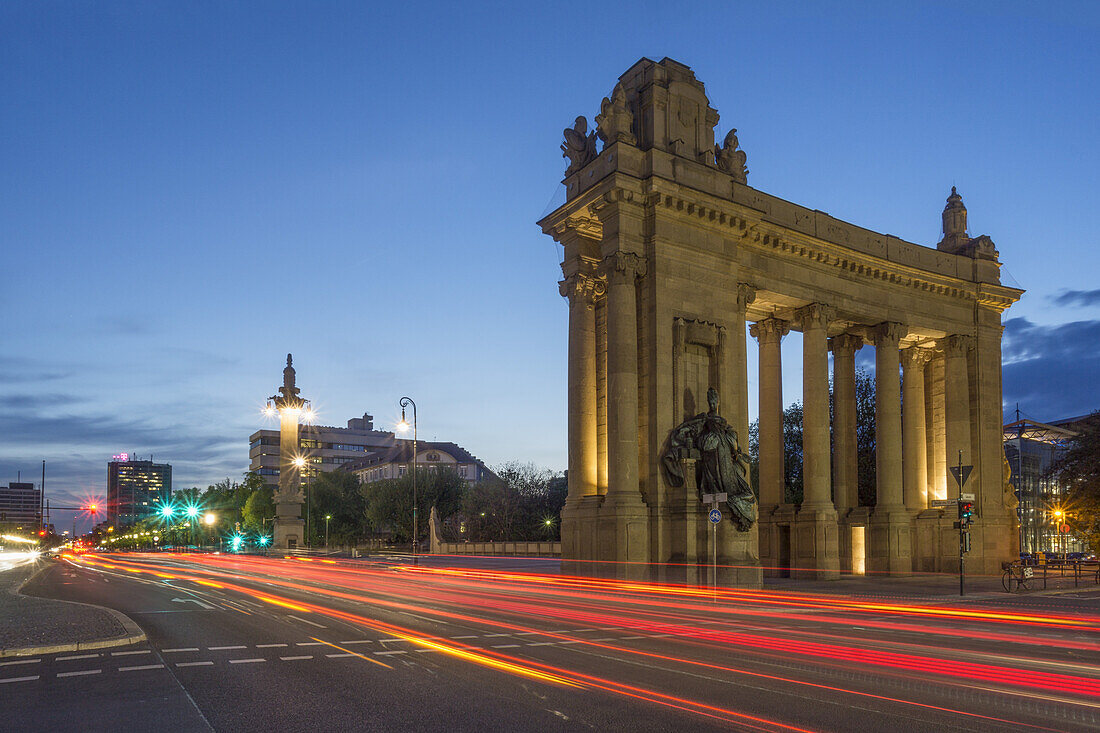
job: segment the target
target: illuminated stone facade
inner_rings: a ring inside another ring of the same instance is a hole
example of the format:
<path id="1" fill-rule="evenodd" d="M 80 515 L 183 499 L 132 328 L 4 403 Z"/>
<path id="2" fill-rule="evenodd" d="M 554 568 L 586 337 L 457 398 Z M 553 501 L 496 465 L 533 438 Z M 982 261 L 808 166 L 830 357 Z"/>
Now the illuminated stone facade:
<path id="1" fill-rule="evenodd" d="M 988 237 L 969 238 L 962 200 L 954 190 L 943 213 L 944 239 L 934 248 L 875 233 L 747 186 L 746 158 L 732 129 L 719 147 L 713 140 L 719 117 L 692 71 L 678 62 L 641 60 L 626 72 L 602 106 L 594 134 L 582 117 L 565 133 L 566 202 L 538 224 L 564 248 L 560 292 L 569 302 L 569 496 L 562 516 L 563 556 L 570 570 L 592 569 L 617 576 L 652 576 L 695 583 L 705 576 L 712 536 L 692 481 L 674 489 L 662 473 L 660 458 L 671 428 L 705 409 L 707 387 L 716 387 L 722 398 L 721 412 L 747 444 L 746 326 L 759 344 L 760 396 L 759 522 L 745 533 L 723 519 L 716 534 L 720 584 L 758 585 L 764 571 L 826 579 L 863 568 L 900 574 L 954 569 L 959 555 L 954 512 L 930 508 L 930 500 L 958 496 L 946 470 L 959 459 L 975 467 L 966 489 L 978 495 L 970 567 L 976 572 L 994 573 L 1015 551 L 1014 511 L 1002 499 L 1000 315 L 1022 292 L 1000 285 L 998 255 Z M 782 431 L 782 339 L 794 329 L 803 336 L 804 500 L 798 507 L 784 501 Z M 876 361 L 877 503 L 861 508 L 856 502 L 854 352 L 861 347 L 874 348 Z M 829 351 L 834 354 L 835 409 L 830 412 Z"/>

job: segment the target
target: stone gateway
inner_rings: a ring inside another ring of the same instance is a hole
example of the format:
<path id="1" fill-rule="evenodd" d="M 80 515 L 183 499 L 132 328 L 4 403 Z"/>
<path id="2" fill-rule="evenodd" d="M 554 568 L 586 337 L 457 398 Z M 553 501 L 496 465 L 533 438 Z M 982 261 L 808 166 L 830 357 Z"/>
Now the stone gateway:
<path id="1" fill-rule="evenodd" d="M 719 116 L 690 68 L 668 58 L 657 63 L 643 58 L 623 74 L 601 106 L 593 134 L 582 116 L 565 132 L 566 202 L 538 223 L 564 248 L 560 291 L 569 303 L 568 384 L 568 498 L 561 517 L 564 571 L 698 583 L 705 579 L 712 541 L 701 491 L 723 456 L 705 454 L 684 425 L 727 424 L 733 442 L 748 446 L 746 327 L 759 346 L 759 479 L 753 503 L 739 490 L 739 510 L 725 511 L 715 534 L 720 584 L 759 586 L 764 573 L 826 579 L 850 572 L 952 571 L 958 564 L 954 511 L 932 508 L 931 501 L 959 496 L 947 469 L 958 462 L 975 467 L 965 490 L 976 495 L 970 570 L 992 574 L 1016 554 L 1015 513 L 1002 492 L 1001 315 L 1023 292 L 1000 284 L 998 254 L 989 236 L 969 237 L 963 200 L 953 188 L 943 215 L 943 240 L 931 248 L 870 231 L 749 187 L 746 155 L 733 128 L 714 143 Z M 804 498 L 798 506 L 786 501 L 783 466 L 782 340 L 792 329 L 802 332 Z M 857 501 L 855 351 L 873 346 L 876 366 L 876 503 L 861 507 Z M 722 398 L 721 416 L 706 404 L 712 387 Z M 718 474 L 729 478 L 739 456 L 726 449 L 733 461 Z M 830 410 L 830 351 L 834 408 Z"/>

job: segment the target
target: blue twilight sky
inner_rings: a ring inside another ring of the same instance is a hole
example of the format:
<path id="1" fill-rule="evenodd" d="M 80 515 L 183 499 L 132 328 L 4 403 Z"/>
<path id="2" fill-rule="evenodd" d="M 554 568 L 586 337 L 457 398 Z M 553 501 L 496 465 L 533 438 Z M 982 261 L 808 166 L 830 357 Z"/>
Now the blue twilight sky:
<path id="1" fill-rule="evenodd" d="M 173 463 L 177 489 L 241 475 L 247 465 L 247 435 L 264 424 L 258 411 L 279 382 L 286 352 L 294 352 L 301 387 L 331 425 L 369 410 L 381 427 L 393 425 L 403 393 L 419 402 L 421 437 L 457 441 L 490 464 L 516 458 L 559 469 L 565 466 L 566 305 L 557 292 L 558 250 L 533 223 L 562 197 L 561 131 L 580 113 L 591 119 L 621 73 L 641 57 L 671 57 L 692 66 L 722 118 L 717 134 L 736 126 L 755 187 L 873 229 L 927 245 L 938 242 L 943 201 L 954 183 L 970 209 L 971 234 L 991 234 L 1005 263 L 1005 280 L 1029 291 L 1006 315 L 1005 402 L 1040 420 L 1100 409 L 1100 288 L 1097 253 L 1099 14 L 1094 3 L 690 3 L 618 3 L 64 2 L 10 0 L 0 5 L 0 236 L 4 279 L 0 298 L 0 482 L 37 475 L 47 459 L 47 489 L 57 498 L 104 493 L 107 459 L 123 450 Z M 798 336 L 785 342 L 787 400 L 800 399 Z"/>

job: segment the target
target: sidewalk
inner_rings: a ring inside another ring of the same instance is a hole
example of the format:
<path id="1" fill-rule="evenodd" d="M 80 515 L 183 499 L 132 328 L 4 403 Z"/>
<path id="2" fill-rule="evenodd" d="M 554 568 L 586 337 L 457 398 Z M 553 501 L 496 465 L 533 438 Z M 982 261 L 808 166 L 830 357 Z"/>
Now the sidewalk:
<path id="1" fill-rule="evenodd" d="M 1005 593 L 1000 577 L 980 576 L 966 576 L 965 581 L 965 596 L 959 596 L 959 575 L 945 574 L 920 574 L 906 577 L 841 576 L 840 580 L 830 581 L 793 580 L 788 578 L 764 578 L 764 589 L 770 591 L 785 591 L 812 594 L 839 594 L 878 598 L 949 601 L 1037 597 L 1075 593 L 1100 592 L 1100 585 L 1084 579 L 1075 589 L 1072 575 L 1061 577 L 1051 574 L 1045 591 L 1040 581 L 1035 584 L 1036 589 L 1015 593 Z"/>
<path id="2" fill-rule="evenodd" d="M 40 598 L 20 594 L 20 589 L 41 574 L 59 572 L 62 568 L 56 565 L 57 561 L 40 559 L 33 563 L 0 572 L 0 658 L 83 650 L 134 644 L 145 640 L 145 634 L 129 618 L 114 610 L 84 604 Z"/>

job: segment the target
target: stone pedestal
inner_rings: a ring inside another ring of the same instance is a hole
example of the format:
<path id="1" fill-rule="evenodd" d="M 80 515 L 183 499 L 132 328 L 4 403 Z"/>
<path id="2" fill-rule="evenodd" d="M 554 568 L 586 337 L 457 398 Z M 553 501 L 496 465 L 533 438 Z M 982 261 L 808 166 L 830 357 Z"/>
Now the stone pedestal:
<path id="1" fill-rule="evenodd" d="M 278 503 L 276 507 L 276 515 L 273 525 L 273 547 L 286 550 L 304 546 L 304 520 L 300 517 L 301 503 L 297 502 L 288 503 Z"/>
<path id="2" fill-rule="evenodd" d="M 868 572 L 898 576 L 910 575 L 912 571 L 912 541 L 910 535 L 910 515 L 903 509 L 893 511 L 877 510 L 871 515 L 868 546 L 870 550 L 867 567 Z"/>
<path id="3" fill-rule="evenodd" d="M 792 531 L 794 548 L 796 552 L 792 576 L 796 578 L 823 580 L 834 580 L 839 578 L 839 537 L 836 512 L 831 503 L 826 505 L 803 505 L 798 511 Z"/>

